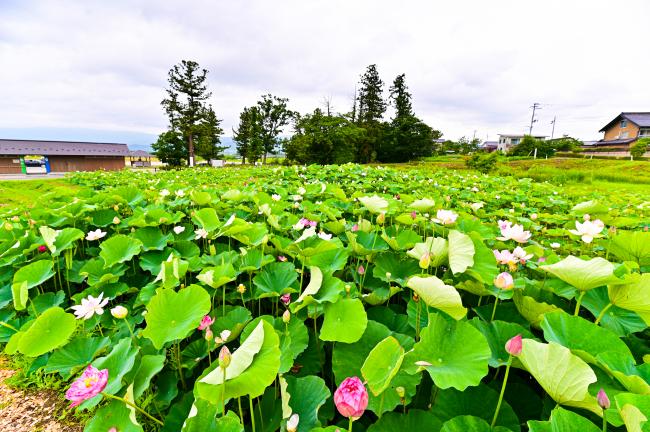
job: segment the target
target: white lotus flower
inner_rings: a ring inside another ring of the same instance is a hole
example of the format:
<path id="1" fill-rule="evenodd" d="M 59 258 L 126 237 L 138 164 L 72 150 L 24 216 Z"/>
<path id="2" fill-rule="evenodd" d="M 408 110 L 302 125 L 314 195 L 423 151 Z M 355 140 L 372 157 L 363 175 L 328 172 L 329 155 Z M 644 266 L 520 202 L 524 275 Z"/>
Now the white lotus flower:
<path id="1" fill-rule="evenodd" d="M 519 243 L 526 243 L 530 239 L 531 235 L 530 231 L 525 231 L 522 225 L 517 224 L 513 225 L 507 221 L 499 221 L 499 225 L 501 230 L 501 236 L 496 239 L 503 241 L 514 240 Z"/>
<path id="2" fill-rule="evenodd" d="M 314 227 L 310 227 L 306 229 L 305 229 L 302 234 L 294 243 L 299 243 L 307 239 L 316 235 L 316 228 Z"/>
<path id="3" fill-rule="evenodd" d="M 576 230 L 569 230 L 570 233 L 581 236 L 582 241 L 586 243 L 590 243 L 594 238 L 601 237 L 601 233 L 604 228 L 604 223 L 598 219 L 594 221 L 587 220 L 582 223 L 576 221 Z"/>
<path id="4" fill-rule="evenodd" d="M 204 229 L 204 228 L 200 228 L 196 230 L 195 231 L 196 236 L 195 239 L 199 239 L 203 238 L 203 239 L 207 238 L 208 234 L 207 230 Z"/>
<path id="5" fill-rule="evenodd" d="M 560 243 L 554 242 L 550 244 L 551 248 L 556 249 L 560 247 L 561 245 Z"/>
<path id="6" fill-rule="evenodd" d="M 178 197 L 183 197 L 185 196 L 185 192 L 181 189 L 180 189 L 176 191 L 175 194 Z"/>
<path id="7" fill-rule="evenodd" d="M 296 195 L 293 195 L 293 200 L 297 202 L 297 201 L 301 201 L 303 199 L 302 195 L 298 195 L 300 194 Z"/>
<path id="8" fill-rule="evenodd" d="M 174 233 L 178 235 L 185 231 L 185 227 L 183 226 L 174 226 L 173 229 Z"/>
<path id="9" fill-rule="evenodd" d="M 322 231 L 318 233 L 319 238 L 320 238 L 327 241 L 331 240 L 332 236 L 332 234 L 328 234 Z"/>
<path id="10" fill-rule="evenodd" d="M 108 298 L 104 299 L 103 298 L 104 293 L 102 293 L 96 298 L 90 295 L 86 298 L 81 300 L 81 304 L 70 307 L 74 310 L 74 313 L 77 319 L 82 319 L 87 320 L 91 318 L 94 314 L 102 315 L 104 311 L 103 307 L 105 307 L 109 300 Z"/>
<path id="11" fill-rule="evenodd" d="M 441 209 L 437 211 L 436 216 L 433 220 L 434 222 L 439 223 L 443 225 L 449 225 L 454 223 L 459 215 L 450 210 L 445 210 Z"/>
<path id="12" fill-rule="evenodd" d="M 273 194 L 271 197 L 273 201 L 280 201 L 282 199 L 281 195 L 277 194 Z"/>
<path id="13" fill-rule="evenodd" d="M 113 224 L 120 224 L 121 220 L 120 221 L 119 217 L 115 216 L 113 219 Z"/>
<path id="14" fill-rule="evenodd" d="M 98 230 L 88 232 L 86 238 L 87 241 L 92 241 L 100 239 L 104 237 L 107 233 L 102 231 L 100 230 L 102 229 L 96 229 Z"/>
<path id="15" fill-rule="evenodd" d="M 296 432 L 299 424 L 299 415 L 295 413 L 291 415 L 286 424 L 286 426 L 287 432 Z"/>
<path id="16" fill-rule="evenodd" d="M 162 189 L 159 194 L 161 195 L 159 196 L 165 197 L 170 195 L 170 194 L 169 190 L 165 189 Z"/>
<path id="17" fill-rule="evenodd" d="M 261 214 L 266 216 L 270 216 L 271 212 L 271 208 L 270 208 L 269 204 L 265 203 L 261 205 L 260 204 L 258 214 Z"/>
<path id="18" fill-rule="evenodd" d="M 297 194 L 304 195 L 306 193 L 306 189 L 305 188 L 301 186 L 302 187 L 299 187 L 297 191 L 299 193 Z"/>

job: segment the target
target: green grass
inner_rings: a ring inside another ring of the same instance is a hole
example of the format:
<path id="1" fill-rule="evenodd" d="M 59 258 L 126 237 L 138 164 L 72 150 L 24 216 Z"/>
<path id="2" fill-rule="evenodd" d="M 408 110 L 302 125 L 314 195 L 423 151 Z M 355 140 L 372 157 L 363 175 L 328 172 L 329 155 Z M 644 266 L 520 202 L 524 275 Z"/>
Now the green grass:
<path id="1" fill-rule="evenodd" d="M 0 209 L 21 206 L 33 207 L 38 204 L 45 194 L 53 192 L 59 195 L 75 195 L 81 187 L 70 183 L 64 179 L 48 179 L 44 180 L 24 180 L 0 181 Z"/>

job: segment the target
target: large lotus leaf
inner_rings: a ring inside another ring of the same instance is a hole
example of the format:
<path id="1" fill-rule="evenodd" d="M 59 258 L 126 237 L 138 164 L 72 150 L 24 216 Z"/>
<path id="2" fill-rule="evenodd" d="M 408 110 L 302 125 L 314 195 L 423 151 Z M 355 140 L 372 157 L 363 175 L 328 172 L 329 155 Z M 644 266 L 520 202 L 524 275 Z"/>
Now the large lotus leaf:
<path id="1" fill-rule="evenodd" d="M 373 272 L 373 276 L 378 279 L 383 280 L 390 283 L 395 282 L 402 286 L 406 284 L 408 279 L 415 274 L 419 274 L 421 270 L 416 262 L 412 260 L 405 260 L 401 259 L 400 254 L 392 252 L 388 252 L 379 255 L 375 258 Z"/>
<path id="2" fill-rule="evenodd" d="M 190 197 L 194 203 L 195 203 L 200 206 L 202 206 L 208 204 L 212 199 L 210 193 L 203 191 L 196 190 L 192 190 L 190 193 Z"/>
<path id="3" fill-rule="evenodd" d="M 384 415 L 376 422 L 369 427 L 367 431 L 370 432 L 423 431 L 439 431 L 443 423 L 436 419 L 430 411 L 425 411 L 417 409 L 409 409 L 406 413 L 396 412 L 391 412 Z"/>
<path id="4" fill-rule="evenodd" d="M 215 209 L 211 208 L 203 208 L 194 212 L 192 219 L 195 223 L 200 226 L 208 232 L 212 232 L 221 226 L 220 222 Z"/>
<path id="5" fill-rule="evenodd" d="M 628 393 L 621 393 L 614 396 L 615 405 L 619 412 L 629 432 L 647 432 L 650 428 L 650 395 L 640 395 Z"/>
<path id="6" fill-rule="evenodd" d="M 187 272 L 189 266 L 188 262 L 177 257 L 172 254 L 170 254 L 167 260 L 161 263 L 159 272 L 154 282 L 161 281 L 164 288 L 173 288 L 179 285 L 181 280 Z"/>
<path id="7" fill-rule="evenodd" d="M 490 424 L 485 420 L 475 416 L 463 415 L 464 416 L 459 416 L 445 422 L 439 432 L 466 432 L 470 431 L 475 432 L 507 432 L 511 430 L 500 426 L 490 427 Z"/>
<path id="8" fill-rule="evenodd" d="M 483 242 L 478 233 L 473 232 L 469 234 L 473 242 L 475 250 L 473 265 L 467 269 L 466 273 L 475 279 L 485 284 L 491 285 L 497 276 L 499 272 L 494 255 L 493 251 L 488 248 Z"/>
<path id="9" fill-rule="evenodd" d="M 597 358 L 597 364 L 618 380 L 628 390 L 635 393 L 650 395 L 650 363 L 645 363 L 639 366 L 635 365 L 635 359 L 624 351 L 620 352 L 616 351 L 608 351 L 599 354 Z"/>
<path id="10" fill-rule="evenodd" d="M 326 273 L 330 274 L 336 271 L 343 269 L 347 263 L 349 255 L 349 251 L 341 246 L 327 250 L 320 251 L 317 253 L 311 255 L 307 255 L 305 261 L 305 265 L 311 267 L 316 266 L 322 269 Z"/>
<path id="11" fill-rule="evenodd" d="M 141 241 L 143 246 L 143 251 L 156 250 L 163 250 L 169 241 L 173 239 L 172 234 L 163 234 L 159 227 L 144 227 L 135 231 L 133 237 Z"/>
<path id="12" fill-rule="evenodd" d="M 451 269 L 454 274 L 465 272 L 466 269 L 474 265 L 475 248 L 471 237 L 456 230 L 450 230 L 448 237 L 449 245 L 449 264 Z"/>
<path id="13" fill-rule="evenodd" d="M 329 303 L 325 305 L 324 312 L 325 317 L 320 332 L 320 339 L 327 341 L 353 343 L 359 340 L 365 331 L 368 322 L 366 312 L 362 302 L 359 299 L 345 298 L 333 303 Z"/>
<path id="14" fill-rule="evenodd" d="M 570 315 L 563 311 L 555 312 L 547 313 L 542 321 L 541 326 L 544 332 L 544 338 L 549 342 L 555 342 L 568 348 L 588 363 L 596 364 L 598 355 L 609 352 L 615 352 L 627 357 L 634 362 L 634 357 L 625 343 L 615 334 L 609 330 L 598 326 L 580 317 Z"/>
<path id="15" fill-rule="evenodd" d="M 597 257 L 587 261 L 581 259 L 573 256 L 569 256 L 554 264 L 542 266 L 538 268 L 549 273 L 571 285 L 580 291 L 586 291 L 604 285 L 621 283 L 623 281 L 614 275 L 615 268 L 613 264 L 603 258 Z"/>
<path id="16" fill-rule="evenodd" d="M 537 342 L 531 339 L 524 339 L 522 351 L 518 358 L 525 367 L 556 403 L 572 406 L 582 406 L 592 398 L 588 392 L 589 385 L 597 381 L 596 376 L 590 367 L 580 358 L 572 354 L 570 350 L 554 342 L 547 344 Z"/>
<path id="17" fill-rule="evenodd" d="M 64 301 L 66 296 L 63 291 L 60 290 L 55 293 L 53 292 L 48 292 L 40 295 L 31 300 L 32 308 L 31 306 L 29 310 L 33 312 L 34 308 L 38 314 L 42 313 L 51 307 L 60 306 Z"/>
<path id="18" fill-rule="evenodd" d="M 618 257 L 623 261 L 632 261 L 636 262 L 641 266 L 650 266 L 650 232 L 638 231 L 618 231 L 616 236 L 613 237 L 609 246 L 609 251 Z"/>
<path id="19" fill-rule="evenodd" d="M 40 226 L 39 230 L 43 238 L 46 245 L 54 257 L 59 256 L 61 252 L 72 247 L 73 243 L 77 240 L 84 238 L 84 233 L 80 230 L 76 228 L 67 228 L 57 231 L 45 226 Z"/>
<path id="20" fill-rule="evenodd" d="M 29 295 L 28 290 L 43 283 L 54 276 L 53 266 L 53 262 L 48 260 L 39 260 L 22 267 L 14 274 L 12 286 L 12 290 L 14 302 L 14 308 L 17 310 L 22 310 L 26 308 Z"/>
<path id="21" fill-rule="evenodd" d="M 139 254 L 142 248 L 142 242 L 132 237 L 120 234 L 118 234 L 101 243 L 100 248 L 101 250 L 99 254 L 104 261 L 104 268 L 110 268 L 111 266 L 131 260 L 135 255 Z"/>
<path id="22" fill-rule="evenodd" d="M 404 357 L 404 349 L 400 344 L 398 340 L 391 336 L 389 336 L 376 345 L 369 354 L 361 368 L 361 372 L 369 388 L 376 397 L 384 392 L 400 368 Z"/>
<path id="23" fill-rule="evenodd" d="M 605 307 L 609 308 L 604 314 L 601 319 L 600 326 L 610 329 L 619 336 L 625 336 L 632 333 L 643 331 L 647 326 L 643 319 L 639 315 L 632 311 L 615 306 L 611 306 L 607 287 L 601 287 L 588 291 L 583 298 L 582 305 L 592 313 L 594 317 L 599 316 Z"/>
<path id="24" fill-rule="evenodd" d="M 66 313 L 62 308 L 54 307 L 49 309 L 39 316 L 34 322 L 24 333 L 18 343 L 18 351 L 29 357 L 37 357 L 53 350 L 67 343 L 74 332 L 77 324 L 74 315 Z"/>
<path id="25" fill-rule="evenodd" d="M 453 286 L 447 285 L 441 280 L 435 276 L 422 277 L 416 276 L 408 280 L 407 286 L 417 293 L 421 300 L 429 306 L 441 310 L 457 320 L 461 319 L 467 314 L 467 309 L 463 307 L 462 300 L 459 293 Z"/>
<path id="26" fill-rule="evenodd" d="M 165 354 L 159 355 L 148 354 L 142 356 L 138 369 L 133 380 L 133 388 L 134 398 L 137 399 L 148 389 L 151 381 L 154 376 L 161 371 L 164 365 L 166 358 Z"/>
<path id="27" fill-rule="evenodd" d="M 291 286 L 297 279 L 297 274 L 294 264 L 290 262 L 276 262 L 266 266 L 253 278 L 253 282 L 256 287 L 255 294 L 256 299 L 268 297 L 277 297 L 289 292 L 296 292 Z"/>
<path id="28" fill-rule="evenodd" d="M 345 292 L 345 283 L 340 279 L 334 276 L 326 275 L 315 275 L 312 268 L 312 275 L 309 283 L 303 294 L 306 292 L 311 292 L 318 285 L 317 291 L 312 295 L 301 296 L 303 301 L 299 303 L 297 302 L 291 304 L 290 309 L 294 313 L 307 306 L 314 303 L 318 304 L 331 303 L 337 302 Z M 300 296 L 298 300 L 300 302 Z"/>
<path id="29" fill-rule="evenodd" d="M 234 281 L 238 274 L 231 263 L 225 263 L 220 265 L 212 267 L 205 267 L 196 278 L 202 282 L 213 288 L 218 288 L 232 281 Z"/>
<path id="30" fill-rule="evenodd" d="M 263 243 L 268 239 L 268 230 L 265 224 L 261 223 L 256 223 L 252 224 L 247 224 L 246 229 L 241 232 L 231 235 L 231 237 L 235 239 L 248 246 L 258 246 Z"/>
<path id="31" fill-rule="evenodd" d="M 513 301 L 518 312 L 535 328 L 540 328 L 541 321 L 545 314 L 559 309 L 557 306 L 543 302 L 539 302 L 533 297 L 522 294 L 520 290 L 515 290 L 513 296 Z"/>
<path id="32" fill-rule="evenodd" d="M 428 237 L 424 242 L 415 244 L 413 248 L 407 252 L 407 255 L 418 260 L 420 260 L 425 254 L 429 254 L 430 262 L 430 267 L 437 267 L 444 263 L 448 260 L 449 249 L 447 240 L 441 237 Z"/>
<path id="33" fill-rule="evenodd" d="M 650 325 L 650 273 L 646 273 L 639 276 L 634 282 L 621 285 L 609 285 L 608 292 L 611 303 L 621 308 L 633 311 L 639 315 L 644 320 L 647 325 Z"/>
<path id="34" fill-rule="evenodd" d="M 226 305 L 226 311 L 225 315 L 220 315 L 216 317 L 216 321 L 211 327 L 215 335 L 218 335 L 225 330 L 231 331 L 230 336 L 225 342 L 228 342 L 237 338 L 251 319 L 251 312 L 247 309 L 241 306 L 234 306 Z"/>
<path id="35" fill-rule="evenodd" d="M 81 275 L 86 277 L 88 285 L 97 287 L 105 284 L 117 282 L 120 276 L 121 276 L 125 273 L 127 268 L 124 264 L 119 264 L 106 269 L 104 260 L 98 257 L 87 261 L 79 271 Z"/>
<path id="36" fill-rule="evenodd" d="M 298 298 L 296 302 L 299 303 L 309 299 L 316 295 L 320 289 L 322 285 L 323 279 L 323 274 L 319 267 L 309 267 L 310 275 L 310 280 L 307 286 L 302 292 Z"/>
<path id="37" fill-rule="evenodd" d="M 239 256 L 239 267 L 238 269 L 240 273 L 251 272 L 259 269 L 275 261 L 275 258 L 271 255 L 265 255 L 262 250 L 258 249 L 247 250 L 242 256 Z"/>
<path id="38" fill-rule="evenodd" d="M 330 392 L 322 378 L 313 375 L 308 377 L 297 378 L 290 376 L 286 377 L 287 388 L 286 391 L 289 396 L 288 404 L 291 410 L 292 414 L 298 414 L 299 418 L 299 422 L 297 432 L 310 432 L 312 428 L 322 426 L 318 416 L 319 410 L 330 396 Z"/>
<path id="39" fill-rule="evenodd" d="M 279 338 L 273 326 L 264 320 L 260 320 L 255 328 L 232 355 L 231 363 L 226 370 L 226 377 L 225 384 L 222 370 L 218 367 L 218 362 L 213 363 L 196 382 L 194 391 L 197 396 L 206 399 L 215 404 L 220 402 L 223 393 L 226 399 L 248 395 L 256 397 L 264 393 L 264 391 L 275 379 L 280 366 L 280 359 Z"/>
<path id="40" fill-rule="evenodd" d="M 505 345 L 508 340 L 518 335 L 527 338 L 534 338 L 531 332 L 517 323 L 497 320 L 488 322 L 475 318 L 469 322 L 481 332 L 485 337 L 490 347 L 492 354 L 489 363 L 490 366 L 496 368 L 507 364 L 509 356 L 505 349 Z"/>
<path id="41" fill-rule="evenodd" d="M 124 186 L 113 188 L 112 193 L 119 196 L 125 200 L 130 206 L 134 206 L 144 200 L 144 195 L 140 189 L 136 187 Z"/>
<path id="42" fill-rule="evenodd" d="M 221 404 L 213 404 L 204 399 L 197 397 L 191 407 L 187 417 L 182 426 L 181 432 L 201 432 L 211 430 L 219 430 L 216 424 L 217 414 L 221 412 Z"/>
<path id="43" fill-rule="evenodd" d="M 105 432 L 111 430 L 115 430 L 121 432 L 143 432 L 142 426 L 133 420 L 132 412 L 126 404 L 119 401 L 114 400 L 99 409 L 85 427 L 83 432 Z"/>
<path id="44" fill-rule="evenodd" d="M 361 368 L 365 360 L 376 345 L 388 336 L 394 336 L 407 351 L 413 347 L 413 339 L 390 331 L 386 326 L 370 320 L 366 329 L 361 339 L 352 344 L 336 343 L 333 350 L 332 359 L 332 370 L 334 374 L 336 384 L 340 384 L 345 378 L 355 376 L 362 376 Z M 407 373 L 403 366 L 395 376 L 386 390 L 379 396 L 375 396 L 370 392 L 368 409 L 376 413 L 392 411 L 396 407 L 403 404 L 396 390 L 397 387 L 403 387 L 405 391 L 405 397 L 404 402 L 408 405 L 416 392 L 416 388 L 422 378 L 420 374 L 412 375 Z"/>
<path id="45" fill-rule="evenodd" d="M 143 336 L 149 338 L 157 349 L 161 349 L 165 343 L 186 337 L 189 333 L 197 328 L 202 318 L 210 311 L 211 305 L 210 295 L 201 287 L 196 285 L 192 285 L 177 292 L 167 288 L 158 290 L 156 294 L 148 303 L 145 318 L 147 325 L 142 332 Z"/>
<path id="46" fill-rule="evenodd" d="M 429 314 L 428 325 L 421 333 L 421 339 L 405 357 L 404 364 L 409 372 L 414 373 L 419 369 L 415 362 L 420 362 L 430 375 L 437 387 L 444 389 L 452 387 L 461 390 L 471 386 L 478 385 L 488 371 L 488 363 L 492 353 L 484 336 L 468 322 L 449 321 L 440 314 L 434 313 Z"/>
<path id="47" fill-rule="evenodd" d="M 368 233 L 361 231 L 354 233 L 347 231 L 345 236 L 348 237 L 350 249 L 357 255 L 363 256 L 378 252 L 384 251 L 389 249 L 388 244 L 383 240 L 379 234 L 372 232 Z"/>
<path id="48" fill-rule="evenodd" d="M 497 390 L 491 388 L 484 384 L 474 387 L 469 387 L 465 391 L 461 391 L 451 388 L 438 391 L 435 397 L 435 404 L 431 407 L 431 412 L 438 421 L 442 424 L 458 416 L 467 415 L 475 416 L 491 423 L 499 398 L 499 394 Z M 503 399 L 496 425 L 504 427 L 515 432 L 519 432 L 520 428 L 518 416 L 510 405 Z"/>
<path id="49" fill-rule="evenodd" d="M 527 422 L 530 432 L 600 432 L 599 428 L 595 426 L 592 422 L 578 414 L 558 406 L 551 413 L 549 421 L 535 421 L 531 420 Z"/>
<path id="50" fill-rule="evenodd" d="M 74 339 L 65 346 L 57 350 L 49 357 L 48 362 L 44 370 L 47 373 L 58 372 L 64 379 L 68 379 L 79 370 L 92 362 L 95 357 L 103 350 L 110 345 L 110 340 L 105 337 L 85 337 L 81 336 Z"/>
<path id="51" fill-rule="evenodd" d="M 272 323 L 280 336 L 281 356 L 281 366 L 279 372 L 281 374 L 288 372 L 294 365 L 295 359 L 308 347 L 309 341 L 309 334 L 307 328 L 303 322 L 295 318 L 290 319 L 286 325 L 281 318 L 276 318 Z"/>
<path id="52" fill-rule="evenodd" d="M 365 208 L 372 213 L 378 214 L 384 212 L 388 209 L 388 201 L 376 195 L 370 196 L 359 197 L 358 199 Z"/>
<path id="53" fill-rule="evenodd" d="M 413 248 L 418 243 L 422 241 L 422 237 L 414 231 L 410 229 L 406 229 L 398 230 L 394 227 L 388 227 L 382 235 L 383 238 L 393 250 L 399 251 Z"/>

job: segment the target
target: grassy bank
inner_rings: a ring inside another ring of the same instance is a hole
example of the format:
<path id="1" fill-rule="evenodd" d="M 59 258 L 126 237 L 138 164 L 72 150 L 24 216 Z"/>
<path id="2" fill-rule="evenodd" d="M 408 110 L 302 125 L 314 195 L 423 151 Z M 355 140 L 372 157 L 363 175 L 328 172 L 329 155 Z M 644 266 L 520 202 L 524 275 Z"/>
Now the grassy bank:
<path id="1" fill-rule="evenodd" d="M 50 194 L 59 196 L 64 195 L 73 195 L 79 192 L 80 186 L 70 184 L 66 179 L 47 179 L 45 180 L 22 180 L 0 181 L 0 209 L 10 207 L 23 206 L 32 207 L 36 205 L 41 201 L 47 199 Z"/>

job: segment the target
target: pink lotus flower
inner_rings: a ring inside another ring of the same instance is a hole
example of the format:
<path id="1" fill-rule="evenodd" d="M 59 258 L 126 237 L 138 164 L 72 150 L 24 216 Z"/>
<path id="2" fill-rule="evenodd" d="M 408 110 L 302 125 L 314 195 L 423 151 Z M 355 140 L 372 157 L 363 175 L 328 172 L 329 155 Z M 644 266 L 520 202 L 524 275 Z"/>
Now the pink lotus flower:
<path id="1" fill-rule="evenodd" d="M 607 395 L 603 389 L 601 388 L 597 394 L 597 400 L 600 407 L 604 410 L 609 408 L 611 404 L 609 399 Z"/>
<path id="2" fill-rule="evenodd" d="M 287 260 L 287 258 L 285 256 L 281 255 L 277 257 L 277 260 L 281 262 L 286 262 Z"/>
<path id="3" fill-rule="evenodd" d="M 510 355 L 515 356 L 519 355 L 521 353 L 522 349 L 522 336 L 520 335 L 516 335 L 516 336 L 508 340 L 506 344 L 505 345 L 505 349 Z"/>
<path id="4" fill-rule="evenodd" d="M 514 286 L 514 282 L 513 278 L 511 274 L 507 272 L 503 272 L 498 275 L 494 281 L 494 285 L 498 288 L 500 289 L 507 290 L 512 289 Z"/>
<path id="5" fill-rule="evenodd" d="M 356 232 L 360 229 L 359 228 L 358 224 L 354 224 L 351 229 L 352 232 Z"/>
<path id="6" fill-rule="evenodd" d="M 417 217 L 417 213 L 416 211 L 412 211 L 411 213 L 411 217 L 412 219 L 416 219 Z"/>
<path id="7" fill-rule="evenodd" d="M 108 378 L 108 369 L 98 370 L 90 364 L 80 377 L 75 380 L 65 394 L 66 399 L 72 401 L 71 408 L 79 405 L 84 401 L 92 398 L 102 392 L 106 386 Z"/>
<path id="8" fill-rule="evenodd" d="M 281 296 L 280 299 L 285 306 L 289 305 L 291 302 L 291 297 L 289 293 L 288 293 Z"/>
<path id="9" fill-rule="evenodd" d="M 362 275 L 365 274 L 365 269 L 363 265 L 360 265 L 357 270 L 358 274 Z"/>
<path id="10" fill-rule="evenodd" d="M 38 252 L 42 253 L 47 251 L 47 247 L 43 245 L 39 245 L 38 248 Z"/>
<path id="11" fill-rule="evenodd" d="M 508 265 L 513 263 L 517 261 L 516 257 L 509 251 L 507 250 L 497 251 L 499 250 L 493 250 L 493 253 L 498 263 L 504 265 Z"/>
<path id="12" fill-rule="evenodd" d="M 449 225 L 455 223 L 456 219 L 458 218 L 458 214 L 450 210 L 445 210 L 441 209 L 437 211 L 436 216 L 433 220 L 435 222 L 444 225 Z"/>
<path id="13" fill-rule="evenodd" d="M 214 319 L 212 318 L 208 315 L 207 315 L 202 318 L 202 319 L 199 326 L 198 325 L 198 330 L 203 331 L 214 323 Z"/>
<path id="14" fill-rule="evenodd" d="M 531 235 L 530 231 L 525 231 L 522 225 L 517 224 L 513 225 L 509 222 L 499 221 L 499 226 L 501 230 L 501 236 L 496 239 L 503 241 L 514 240 L 519 243 L 526 243 L 530 239 Z"/>
<path id="15" fill-rule="evenodd" d="M 347 378 L 340 384 L 334 394 L 334 402 L 340 414 L 348 418 L 358 419 L 362 416 L 368 404 L 368 393 L 364 385 L 357 376 Z"/>
<path id="16" fill-rule="evenodd" d="M 522 264 L 524 264 L 533 257 L 533 254 L 528 254 L 522 247 L 518 246 L 513 250 L 512 254 L 516 261 L 518 261 Z"/>

